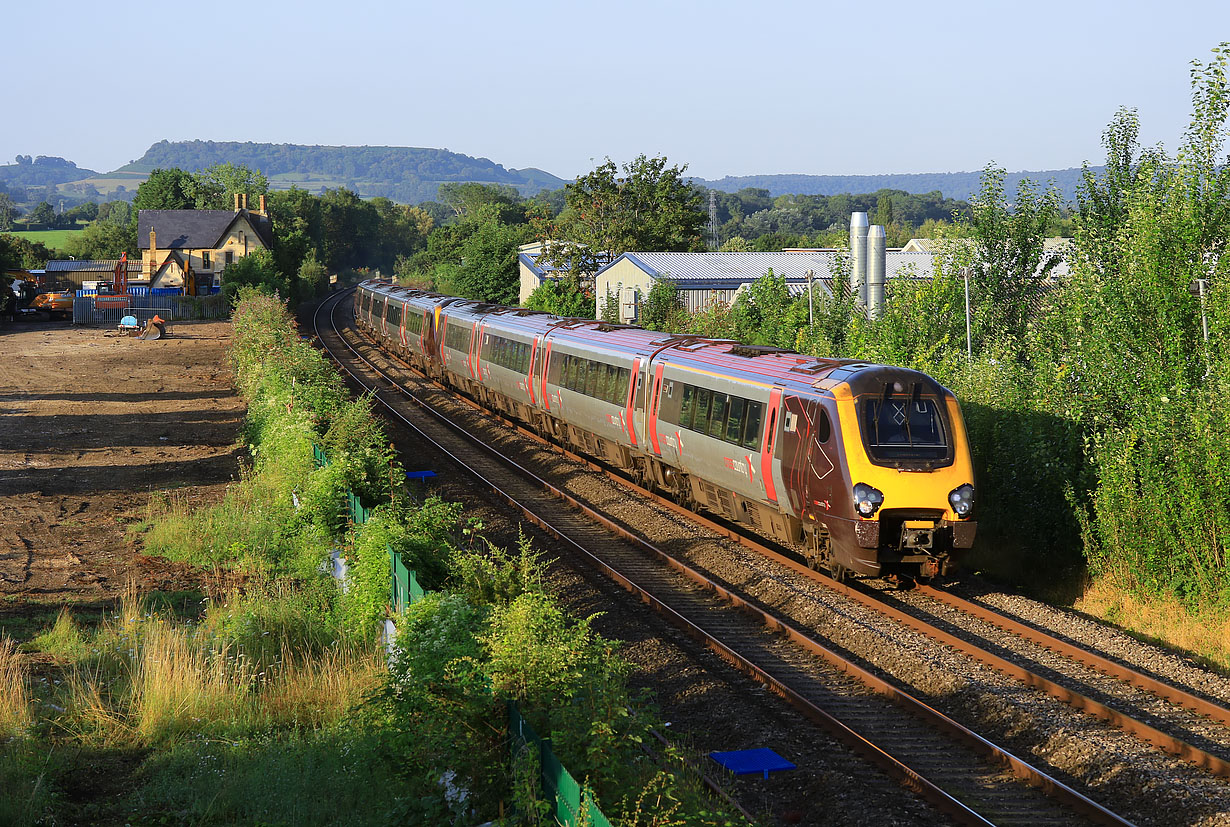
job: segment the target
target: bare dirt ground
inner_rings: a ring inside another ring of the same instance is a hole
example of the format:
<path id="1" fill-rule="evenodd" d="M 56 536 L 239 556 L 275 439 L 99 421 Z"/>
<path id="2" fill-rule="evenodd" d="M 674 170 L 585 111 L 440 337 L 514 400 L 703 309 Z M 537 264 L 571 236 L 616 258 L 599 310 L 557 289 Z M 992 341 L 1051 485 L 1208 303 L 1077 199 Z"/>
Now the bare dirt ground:
<path id="1" fill-rule="evenodd" d="M 0 629 L 19 639 L 38 629 L 26 629 L 63 605 L 107 604 L 132 581 L 143 591 L 184 589 L 200 586 L 200 574 L 180 565 L 141 555 L 126 535 L 126 524 L 144 519 L 151 490 L 188 487 L 203 500 L 212 502 L 237 471 L 235 444 L 244 412 L 224 359 L 231 327 L 225 322 L 187 322 L 174 324 L 169 338 L 145 342 L 96 327 L 76 327 L 66 323 L 20 323 L 0 326 Z"/>

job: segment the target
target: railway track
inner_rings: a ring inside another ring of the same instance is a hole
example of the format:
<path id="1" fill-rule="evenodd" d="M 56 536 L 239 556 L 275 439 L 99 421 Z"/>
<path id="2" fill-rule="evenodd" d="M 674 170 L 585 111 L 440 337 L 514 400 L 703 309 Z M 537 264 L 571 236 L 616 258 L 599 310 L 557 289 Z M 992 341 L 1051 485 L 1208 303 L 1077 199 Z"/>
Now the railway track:
<path id="1" fill-rule="evenodd" d="M 823 645 L 785 617 L 753 603 L 564 492 L 470 434 L 402 387 L 379 366 L 387 354 L 352 340 L 340 329 L 326 330 L 318 323 L 320 341 L 359 384 L 374 389 L 376 398 L 391 412 L 542 528 L 572 547 L 576 556 L 587 560 L 694 638 L 795 705 L 802 713 L 958 822 L 970 824 L 1019 824 L 1130 823 L 1121 817 L 1023 761 L 842 654 Z M 330 303 L 330 318 L 344 299 Z M 601 560 L 590 550 L 602 548 Z"/>

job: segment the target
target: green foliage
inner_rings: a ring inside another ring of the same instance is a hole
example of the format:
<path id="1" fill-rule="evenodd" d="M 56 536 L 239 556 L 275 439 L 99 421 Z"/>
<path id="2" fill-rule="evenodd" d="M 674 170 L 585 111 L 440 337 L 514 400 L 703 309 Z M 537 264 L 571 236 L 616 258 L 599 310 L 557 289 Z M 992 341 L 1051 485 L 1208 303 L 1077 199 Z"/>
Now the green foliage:
<path id="1" fill-rule="evenodd" d="M 192 174 L 181 169 L 173 167 L 168 169 L 157 168 L 152 171 L 146 181 L 139 186 L 133 202 L 133 210 L 175 210 L 194 209 L 197 186 L 196 181 Z"/>
<path id="2" fill-rule="evenodd" d="M 120 221 L 100 219 L 90 223 L 80 232 L 72 235 L 64 244 L 64 252 L 76 258 L 86 260 L 104 260 L 119 259 L 126 251 L 131 259 L 139 259 L 135 227 L 126 220 Z"/>
<path id="3" fill-rule="evenodd" d="M 687 323 L 687 312 L 677 284 L 672 280 L 664 278 L 656 280 L 641 304 L 638 322 L 643 328 L 669 333 L 681 332 Z"/>
<path id="4" fill-rule="evenodd" d="M 390 812 L 405 803 L 380 735 L 346 728 L 320 732 L 297 732 L 283 738 L 259 737 L 186 743 L 156 755 L 143 767 L 143 782 L 131 797 L 132 825 L 178 824 L 327 825 L 341 824 L 376 827 L 387 826 Z"/>
<path id="5" fill-rule="evenodd" d="M 416 573 L 419 583 L 426 589 L 440 589 L 450 577 L 460 525 L 461 505 L 444 502 L 435 496 L 420 504 L 384 504 L 377 507 L 371 519 L 353 529 L 346 545 L 349 566 L 348 589 L 340 598 L 339 606 L 343 625 L 353 635 L 368 636 L 374 634 L 376 621 L 382 617 L 390 597 L 390 572 L 389 547 L 399 553 L 405 565 Z"/>
<path id="6" fill-rule="evenodd" d="M 791 311 L 795 303 L 789 296 L 784 277 L 776 276 L 771 270 L 753 282 L 736 297 L 731 309 L 735 338 L 746 344 L 755 344 L 791 348 L 796 344 L 798 326 L 807 322 L 806 316 L 800 319 Z"/>
<path id="7" fill-rule="evenodd" d="M 244 256 L 239 257 L 226 266 L 222 274 L 223 291 L 233 303 L 242 287 L 253 287 L 268 293 L 291 298 L 291 284 L 277 267 L 272 253 L 265 249 L 258 249 Z"/>
<path id="8" fill-rule="evenodd" d="M 563 317 L 592 319 L 596 317 L 594 296 L 582 288 L 578 277 L 571 273 L 560 279 L 546 279 L 530 294 L 525 303 L 526 308 L 546 311 Z M 603 320 L 615 324 L 618 307 L 617 300 L 608 299 L 604 306 Z"/>
<path id="9" fill-rule="evenodd" d="M 989 163 L 984 170 L 981 191 L 972 203 L 969 223 L 970 235 L 974 242 L 971 289 L 977 298 L 973 332 L 979 341 L 995 337 L 1017 342 L 1025 333 L 1026 324 L 1033 312 L 1031 302 L 1038 294 L 1039 282 L 1058 260 L 1044 253 L 1044 241 L 1049 227 L 1059 213 L 1059 193 L 1053 184 L 1040 192 L 1030 179 L 1021 179 L 1015 196 L 1009 205 L 1004 188 L 1005 170 Z"/>
<path id="10" fill-rule="evenodd" d="M 247 194 L 250 209 L 257 206 L 259 196 L 268 192 L 269 186 L 268 179 L 257 169 L 251 169 L 243 165 L 237 165 L 228 160 L 211 166 L 194 175 L 194 208 L 200 210 L 231 210 L 234 205 L 234 194 Z"/>
<path id="11" fill-rule="evenodd" d="M 9 267 L 19 267 L 25 269 L 42 269 L 49 258 L 54 258 L 54 251 L 50 250 L 41 242 L 34 242 L 12 234 L 2 234 L 0 238 L 0 262 Z"/>
<path id="12" fill-rule="evenodd" d="M 542 558 L 532 548 L 529 538 L 519 533 L 518 551 L 514 556 L 487 541 L 483 541 L 484 548 L 477 549 L 469 548 L 455 550 L 451 563 L 453 587 L 475 605 L 506 605 L 523 594 L 542 591 Z"/>
<path id="13" fill-rule="evenodd" d="M 707 218 L 701 207 L 701 195 L 682 178 L 687 165 L 667 167 L 666 158 L 641 155 L 623 166 L 623 176 L 609 158 L 596 169 L 566 187 L 567 207 L 559 217 L 550 237 L 561 241 L 551 241 L 544 248 L 544 259 L 556 266 L 580 274 L 592 274 L 603 264 L 625 252 L 634 250 L 677 251 L 700 250 L 704 248 L 701 233 Z"/>

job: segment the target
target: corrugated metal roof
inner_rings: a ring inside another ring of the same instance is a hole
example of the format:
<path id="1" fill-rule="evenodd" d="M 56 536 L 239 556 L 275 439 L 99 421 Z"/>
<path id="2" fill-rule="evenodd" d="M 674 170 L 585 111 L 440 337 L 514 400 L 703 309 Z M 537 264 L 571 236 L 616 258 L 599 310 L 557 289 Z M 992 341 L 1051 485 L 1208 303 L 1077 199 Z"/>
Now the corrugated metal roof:
<path id="1" fill-rule="evenodd" d="M 627 252 L 602 269 L 600 273 L 626 258 L 654 278 L 667 278 L 679 282 L 681 287 L 688 287 L 689 281 L 753 281 L 763 276 L 771 269 L 775 275 L 783 276 L 790 280 L 807 278 L 807 271 L 811 270 L 816 278 L 825 278 L 836 265 L 835 253 L 817 252 L 762 253 L 752 252 L 712 252 L 690 253 L 666 252 Z"/>
<path id="2" fill-rule="evenodd" d="M 809 269 L 815 279 L 833 279 L 836 275 L 838 256 L 835 251 L 816 250 L 769 253 L 723 252 L 686 253 L 628 252 L 598 272 L 603 272 L 625 257 L 654 278 L 668 278 L 679 283 L 681 289 L 698 289 L 701 285 L 750 282 L 762 277 L 771 269 L 775 275 L 784 277 L 789 284 L 805 285 Z M 923 252 L 887 251 L 886 256 L 886 275 L 888 279 L 908 277 L 931 279 L 934 275 L 934 254 Z"/>
<path id="3" fill-rule="evenodd" d="M 49 260 L 46 265 L 46 272 L 50 273 L 57 272 L 79 272 L 84 271 L 113 273 L 121 260 Z M 142 263 L 140 259 L 127 261 L 127 269 L 129 273 L 141 273 Z"/>

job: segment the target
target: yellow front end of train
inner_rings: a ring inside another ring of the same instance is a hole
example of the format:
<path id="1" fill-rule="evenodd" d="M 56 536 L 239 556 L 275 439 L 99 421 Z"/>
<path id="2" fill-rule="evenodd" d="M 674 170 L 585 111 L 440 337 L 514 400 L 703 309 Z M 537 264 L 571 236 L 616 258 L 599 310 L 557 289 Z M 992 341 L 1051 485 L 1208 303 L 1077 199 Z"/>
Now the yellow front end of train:
<path id="1" fill-rule="evenodd" d="M 972 546 L 976 527 L 974 519 L 974 478 L 968 437 L 957 399 L 933 381 L 910 381 L 905 376 L 869 386 L 852 387 L 848 383 L 832 389 L 838 413 L 850 507 L 841 535 L 846 567 L 858 573 L 874 576 L 884 574 L 931 577 L 945 573 L 950 563 L 950 552 Z"/>

